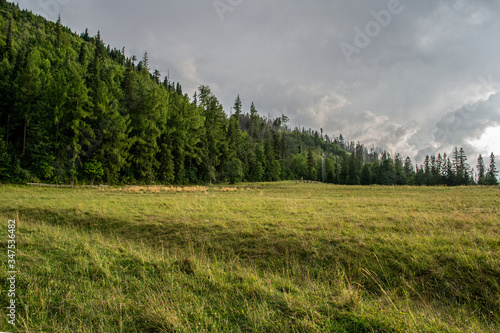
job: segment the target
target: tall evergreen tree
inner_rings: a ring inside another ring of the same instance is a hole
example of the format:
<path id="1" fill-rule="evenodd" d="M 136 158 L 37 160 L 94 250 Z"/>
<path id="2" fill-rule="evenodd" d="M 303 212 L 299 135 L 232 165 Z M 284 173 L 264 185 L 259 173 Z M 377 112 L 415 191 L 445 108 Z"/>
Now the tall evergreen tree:
<path id="1" fill-rule="evenodd" d="M 92 105 L 88 95 L 88 90 L 85 85 L 85 81 L 75 64 L 67 63 L 69 71 L 66 80 L 66 87 L 67 101 L 63 108 L 64 121 L 62 122 L 65 126 L 65 131 L 68 144 L 67 145 L 70 158 L 70 169 L 71 181 L 73 185 L 75 184 L 77 169 L 76 171 L 77 162 L 80 158 L 82 151 L 82 147 L 87 144 L 92 131 L 89 122 L 91 115 L 88 111 Z"/>
<path id="2" fill-rule="evenodd" d="M 258 112 L 253 102 L 251 103 L 250 112 L 250 130 L 251 136 L 256 140 L 260 139 L 259 138 L 260 126 L 260 118 L 258 114 Z"/>
<path id="3" fill-rule="evenodd" d="M 483 159 L 481 153 L 478 158 L 477 165 L 477 173 L 478 177 L 477 181 L 478 185 L 484 185 L 485 183 L 486 170 L 485 167 Z"/>
<path id="4" fill-rule="evenodd" d="M 41 92 L 41 77 L 40 79 L 41 71 L 38 65 L 41 61 L 38 50 L 36 48 L 28 53 L 23 62 L 23 66 L 16 79 L 15 83 L 18 94 L 18 102 L 16 107 L 19 115 L 22 115 L 23 129 L 23 134 L 22 155 L 25 155 L 26 151 L 26 144 L 30 123 L 33 116 L 35 105 Z"/>
<path id="5" fill-rule="evenodd" d="M 227 157 L 227 142 L 225 138 L 227 134 L 227 119 L 222 107 L 217 99 L 212 93 L 209 87 L 203 85 L 199 87 L 199 94 L 200 106 L 203 110 L 205 119 L 205 138 L 204 142 L 205 146 L 205 157 L 207 170 L 206 179 L 211 182 L 220 180 L 222 175 Z"/>
<path id="6" fill-rule="evenodd" d="M 315 164 L 314 157 L 313 153 L 311 149 L 309 149 L 307 155 L 308 176 L 308 177 L 310 180 L 314 180 L 315 178 Z"/>
<path id="7" fill-rule="evenodd" d="M 487 174 L 485 181 L 487 185 L 498 185 L 499 183 L 497 178 L 498 172 L 496 168 L 495 159 L 495 158 L 493 151 L 490 156 L 490 162 Z"/>
<path id="8" fill-rule="evenodd" d="M 241 141 L 240 119 L 241 115 L 242 104 L 239 95 L 238 95 L 236 99 L 234 104 L 233 109 L 236 112 L 230 116 L 228 128 L 228 160 L 232 160 L 240 157 L 239 154 L 239 148 Z M 235 165 L 235 163 L 232 164 Z"/>
<path id="9" fill-rule="evenodd" d="M 371 183 L 371 175 L 370 168 L 369 164 L 364 164 L 361 172 L 360 183 L 362 185 L 370 185 Z"/>
<path id="10" fill-rule="evenodd" d="M 0 55 L 0 59 L 6 57 L 7 60 L 11 63 L 12 63 L 14 58 L 13 41 L 13 34 L 12 27 L 13 23 L 11 18 L 9 21 L 7 34 L 6 43 L 4 47 L 0 49 L 1 53 Z"/>
<path id="11" fill-rule="evenodd" d="M 406 185 L 407 181 L 406 173 L 405 173 L 402 160 L 400 156 L 398 155 L 397 155 L 394 162 L 395 176 L 395 184 L 398 185 Z"/>
<path id="12" fill-rule="evenodd" d="M 406 157 L 404 165 L 404 171 L 405 173 L 407 178 L 409 178 L 413 176 L 415 172 L 413 168 L 413 165 L 411 160 L 410 157 Z"/>

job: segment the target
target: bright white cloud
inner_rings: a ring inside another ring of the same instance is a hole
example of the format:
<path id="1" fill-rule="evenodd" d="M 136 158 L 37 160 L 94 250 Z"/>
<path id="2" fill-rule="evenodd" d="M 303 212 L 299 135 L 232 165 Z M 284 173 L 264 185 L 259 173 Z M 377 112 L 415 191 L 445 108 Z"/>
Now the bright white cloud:
<path id="1" fill-rule="evenodd" d="M 492 152 L 500 152 L 500 126 L 495 127 L 490 127 L 486 129 L 479 139 L 471 139 L 467 142 L 476 149 L 480 153 L 484 155 L 488 155 Z"/>

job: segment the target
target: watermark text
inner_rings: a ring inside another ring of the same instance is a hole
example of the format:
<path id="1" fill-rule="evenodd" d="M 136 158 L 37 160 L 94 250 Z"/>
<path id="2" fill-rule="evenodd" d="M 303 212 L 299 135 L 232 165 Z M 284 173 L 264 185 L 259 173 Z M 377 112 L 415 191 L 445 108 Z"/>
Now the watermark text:
<path id="1" fill-rule="evenodd" d="M 7 276 L 7 294 L 9 301 L 7 311 L 8 323 L 15 326 L 16 318 L 16 276 L 17 272 L 16 253 L 16 220 L 8 220 L 8 233 L 7 235 L 8 239 L 7 246 L 8 268 Z"/>

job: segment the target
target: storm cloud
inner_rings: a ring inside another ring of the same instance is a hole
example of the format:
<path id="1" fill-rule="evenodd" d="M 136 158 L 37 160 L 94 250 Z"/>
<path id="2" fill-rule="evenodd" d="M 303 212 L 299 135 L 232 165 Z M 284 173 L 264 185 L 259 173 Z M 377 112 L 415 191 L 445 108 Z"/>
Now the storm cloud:
<path id="1" fill-rule="evenodd" d="M 116 48 L 126 47 L 127 55 L 140 57 L 147 50 L 151 67 L 181 83 L 185 92 L 192 94 L 201 83 L 209 85 L 229 113 L 236 96 L 240 93 L 246 112 L 253 101 L 261 115 L 279 116 L 283 113 L 289 115 L 291 126 L 321 128 L 332 137 L 342 134 L 345 138 L 410 156 L 420 163 L 425 154 L 448 152 L 454 146 L 463 146 L 470 156 L 500 148 L 493 139 L 500 130 L 500 86 L 495 80 L 500 81 L 499 43 L 498 39 L 500 6 L 499 2 L 486 0 L 416 1 L 407 0 L 339 1 L 188 0 L 180 1 L 85 0 L 20 0 L 19 5 L 54 21 L 60 13 L 64 25 L 79 33 L 88 28 L 91 35 L 100 30 L 104 40 Z"/>

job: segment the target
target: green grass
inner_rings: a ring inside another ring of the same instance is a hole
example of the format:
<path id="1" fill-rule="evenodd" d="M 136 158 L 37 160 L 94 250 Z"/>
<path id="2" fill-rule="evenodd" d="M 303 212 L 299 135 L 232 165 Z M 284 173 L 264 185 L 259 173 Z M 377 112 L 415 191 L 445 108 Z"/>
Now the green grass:
<path id="1" fill-rule="evenodd" d="M 0 220 L 6 236 L 8 219 L 18 217 L 17 331 L 43 332 L 500 332 L 500 187 L 427 188 L 407 187 L 350 187 L 282 182 L 270 184 L 251 184 L 232 192 L 213 187 L 197 192 L 153 192 L 144 187 L 126 191 L 116 188 L 107 190 L 31 188 L 16 186 L 0 186 Z M 0 331 L 12 330 L 4 313 L 0 314 Z M 7 273 L 5 253 L 0 279 L 6 281 Z M 8 298 L 3 291 L 0 302 L 5 314 Z M 7 239 L 4 235 L 0 242 L 6 254 Z"/>

